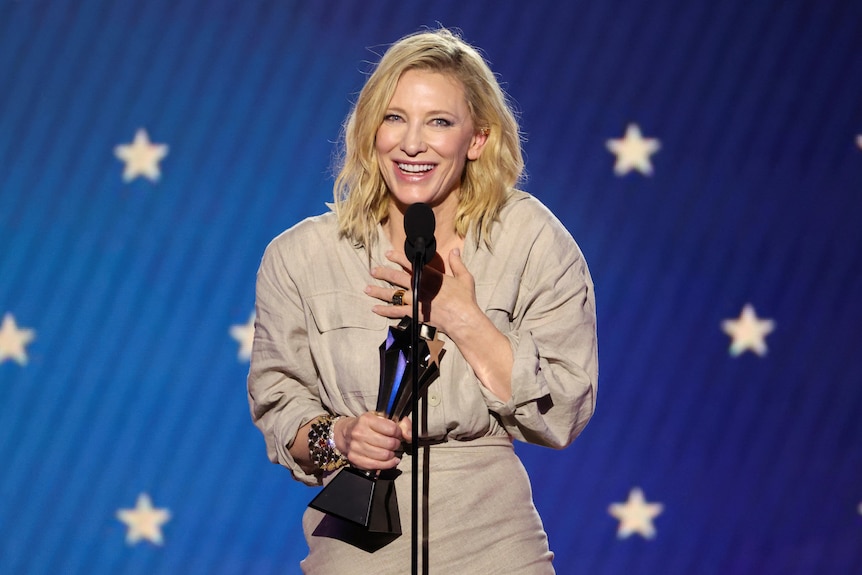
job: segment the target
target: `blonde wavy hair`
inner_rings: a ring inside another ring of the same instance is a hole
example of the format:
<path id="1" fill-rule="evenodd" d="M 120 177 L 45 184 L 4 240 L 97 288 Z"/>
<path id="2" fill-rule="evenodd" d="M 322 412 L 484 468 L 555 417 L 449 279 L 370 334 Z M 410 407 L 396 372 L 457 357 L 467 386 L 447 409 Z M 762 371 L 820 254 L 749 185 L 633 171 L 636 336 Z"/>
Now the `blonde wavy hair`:
<path id="1" fill-rule="evenodd" d="M 375 242 L 377 225 L 388 218 L 389 194 L 380 171 L 375 146 L 376 134 L 401 76 L 407 70 L 419 69 L 449 75 L 462 83 L 475 130 L 486 130 L 487 139 L 483 152 L 477 160 L 467 161 L 461 184 L 454 231 L 464 238 L 472 227 L 478 238 L 488 241 L 491 228 L 505 202 L 508 191 L 521 180 L 524 168 L 519 127 L 508 98 L 482 55 L 451 30 L 441 29 L 419 32 L 403 37 L 388 48 L 367 80 L 342 128 L 340 153 L 336 161 L 337 174 L 334 185 L 335 210 L 341 235 L 369 248 Z"/>

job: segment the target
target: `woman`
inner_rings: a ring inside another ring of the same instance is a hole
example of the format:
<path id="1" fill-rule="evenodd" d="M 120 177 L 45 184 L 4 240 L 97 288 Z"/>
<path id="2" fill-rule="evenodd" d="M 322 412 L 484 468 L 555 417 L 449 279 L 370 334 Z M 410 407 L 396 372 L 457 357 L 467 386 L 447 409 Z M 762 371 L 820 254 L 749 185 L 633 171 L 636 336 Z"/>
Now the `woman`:
<path id="1" fill-rule="evenodd" d="M 432 206 L 436 221 L 437 254 L 423 272 L 425 284 L 436 286 L 420 299 L 422 321 L 436 327 L 444 344 L 439 376 L 427 393 L 427 432 L 421 439 L 429 472 L 426 562 L 433 573 L 554 573 L 548 540 L 532 501 L 529 479 L 513 449 L 512 438 L 560 449 L 573 442 L 594 411 L 597 376 L 596 321 L 592 281 L 581 251 L 559 221 L 533 197 L 514 188 L 523 171 L 518 124 L 495 77 L 478 51 L 449 31 L 442 29 L 409 35 L 390 47 L 370 76 L 346 122 L 333 211 L 301 222 L 275 239 L 267 249 L 258 272 L 255 337 L 248 386 L 253 421 L 264 434 L 270 460 L 288 467 L 296 479 L 313 486 L 325 483 L 340 466 L 400 471 L 396 481 L 402 522 L 410 523 L 411 462 L 401 445 L 412 440 L 410 419 L 394 422 L 375 413 L 379 371 L 378 349 L 390 327 L 410 312 L 411 265 L 404 253 L 404 212 L 417 201 Z M 408 573 L 411 559 L 409 535 L 380 543 L 326 528 L 330 517 L 309 508 L 302 521 L 310 552 L 301 565 L 305 573 Z"/>

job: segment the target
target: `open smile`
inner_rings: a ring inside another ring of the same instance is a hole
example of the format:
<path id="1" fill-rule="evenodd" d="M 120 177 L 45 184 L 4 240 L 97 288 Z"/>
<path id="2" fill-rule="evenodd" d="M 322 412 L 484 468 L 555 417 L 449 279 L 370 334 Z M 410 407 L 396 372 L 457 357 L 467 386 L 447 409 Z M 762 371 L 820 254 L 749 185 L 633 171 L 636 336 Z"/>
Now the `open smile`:
<path id="1" fill-rule="evenodd" d="M 409 176 L 421 176 L 431 172 L 436 166 L 436 164 L 424 163 L 419 164 L 399 162 L 395 162 L 398 169 L 402 174 Z"/>

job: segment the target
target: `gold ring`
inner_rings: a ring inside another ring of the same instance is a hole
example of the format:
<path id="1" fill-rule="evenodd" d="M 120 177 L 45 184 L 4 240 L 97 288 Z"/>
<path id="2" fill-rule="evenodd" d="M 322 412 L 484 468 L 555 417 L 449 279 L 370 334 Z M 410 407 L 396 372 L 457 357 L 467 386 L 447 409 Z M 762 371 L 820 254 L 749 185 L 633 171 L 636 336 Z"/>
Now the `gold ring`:
<path id="1" fill-rule="evenodd" d="M 390 301 L 392 305 L 400 306 L 405 305 L 403 299 L 405 292 L 402 288 L 394 292 Z"/>

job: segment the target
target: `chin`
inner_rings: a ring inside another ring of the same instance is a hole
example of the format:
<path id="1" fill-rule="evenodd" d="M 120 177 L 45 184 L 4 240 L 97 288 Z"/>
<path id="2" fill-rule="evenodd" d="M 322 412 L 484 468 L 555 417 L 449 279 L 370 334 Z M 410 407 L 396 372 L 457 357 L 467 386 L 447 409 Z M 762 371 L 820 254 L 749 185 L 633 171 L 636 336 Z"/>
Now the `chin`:
<path id="1" fill-rule="evenodd" d="M 406 207 L 415 203 L 424 203 L 433 206 L 439 203 L 439 198 L 437 198 L 432 194 L 411 193 L 409 194 L 399 193 L 391 193 L 391 197 L 397 205 Z"/>

